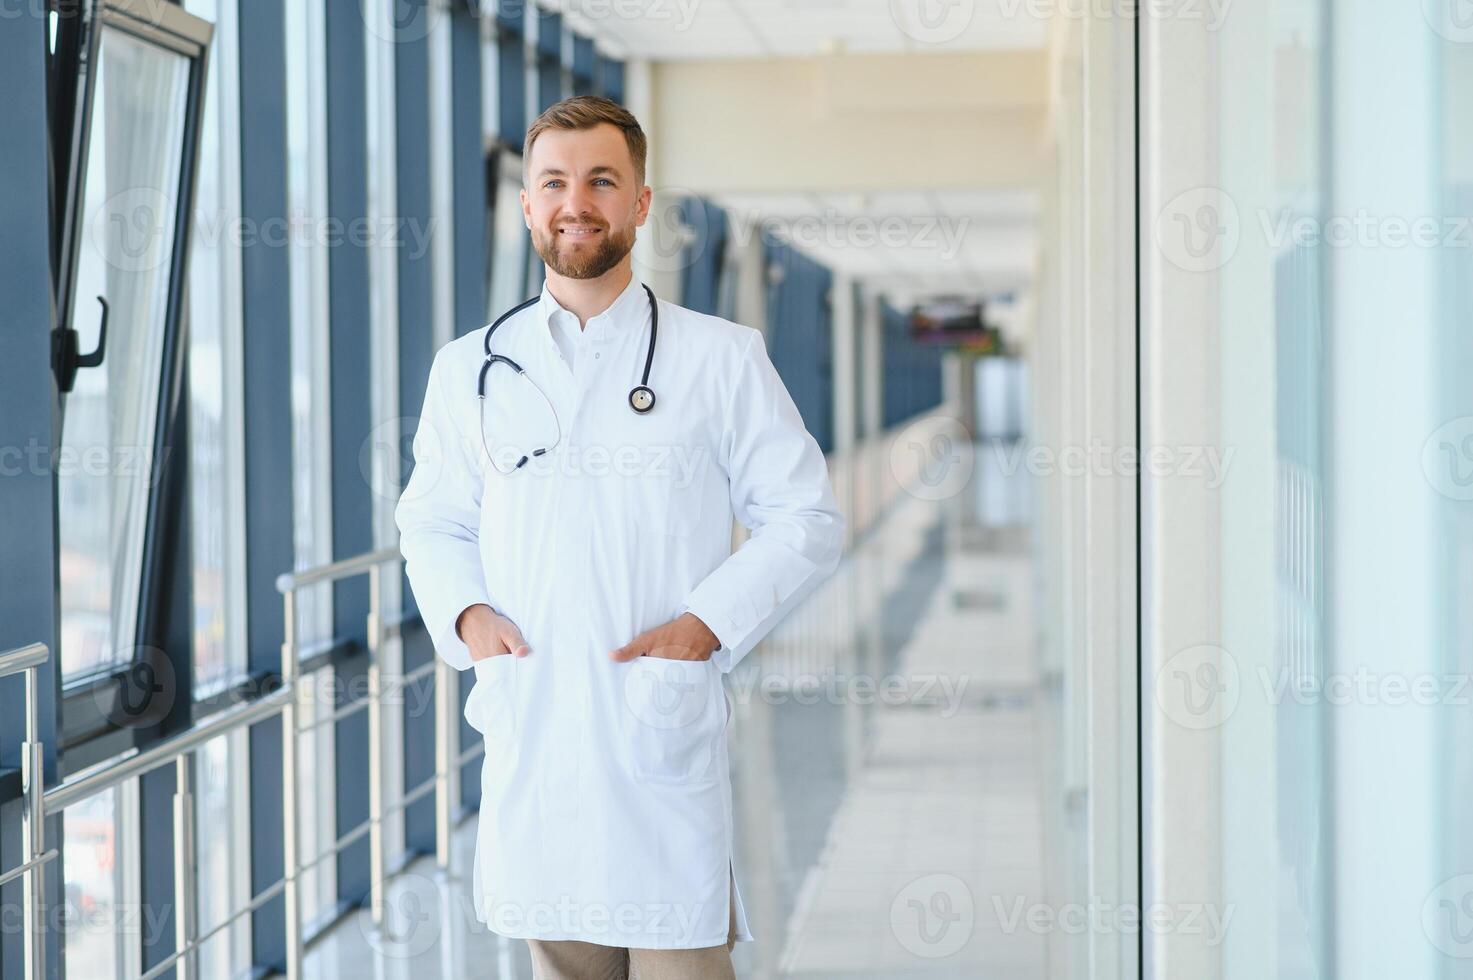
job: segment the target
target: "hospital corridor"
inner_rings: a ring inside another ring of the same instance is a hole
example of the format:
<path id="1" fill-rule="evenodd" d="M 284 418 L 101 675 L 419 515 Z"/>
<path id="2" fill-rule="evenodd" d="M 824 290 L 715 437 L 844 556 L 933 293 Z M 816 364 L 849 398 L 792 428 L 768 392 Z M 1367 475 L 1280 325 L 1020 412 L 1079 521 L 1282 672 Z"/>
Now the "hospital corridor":
<path id="1" fill-rule="evenodd" d="M 0 980 L 1473 980 L 1473 227 L 1473 7 L 1464 0 L 18 0 L 0 12 L 0 457 Z"/>
<path id="2" fill-rule="evenodd" d="M 738 709 L 733 724 L 746 734 L 733 748 L 733 792 L 741 800 L 738 852 L 745 874 L 741 883 L 754 933 L 774 940 L 737 946 L 738 976 L 1044 976 L 1047 959 L 1045 936 L 1004 927 L 989 908 L 976 911 L 985 942 L 946 938 L 946 920 L 928 921 L 911 902 L 964 901 L 1000 886 L 1032 905 L 1044 896 L 1040 769 L 1049 736 L 1041 727 L 1049 713 L 1028 655 L 1029 620 L 1026 499 L 1023 479 L 989 476 L 991 501 L 974 496 L 947 504 L 906 497 L 896 506 L 830 582 L 768 640 L 763 660 L 733 675 L 730 685 Z M 427 856 L 389 882 L 386 931 L 375 933 L 368 910 L 359 910 L 306 955 L 307 976 L 532 976 L 525 945 L 484 931 L 463 882 L 442 880 Z M 960 665 L 969 631 L 987 631 L 988 662 L 981 670 Z M 468 865 L 474 840 L 466 827 L 451 847 Z M 936 881 L 915 883 L 917 866 L 947 868 Z M 873 693 L 854 685 L 857 677 L 876 678 Z M 946 966 L 927 966 L 935 942 Z M 847 610 L 873 609 L 856 621 Z"/>

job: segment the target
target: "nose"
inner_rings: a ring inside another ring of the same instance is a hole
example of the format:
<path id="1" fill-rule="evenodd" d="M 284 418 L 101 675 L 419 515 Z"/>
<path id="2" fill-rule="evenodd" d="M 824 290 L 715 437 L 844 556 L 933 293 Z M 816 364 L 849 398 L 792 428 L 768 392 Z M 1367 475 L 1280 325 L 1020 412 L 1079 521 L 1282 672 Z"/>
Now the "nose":
<path id="1" fill-rule="evenodd" d="M 560 220 L 580 219 L 592 214 L 591 204 L 586 194 L 586 190 L 576 186 L 571 188 L 563 201 L 559 214 Z"/>

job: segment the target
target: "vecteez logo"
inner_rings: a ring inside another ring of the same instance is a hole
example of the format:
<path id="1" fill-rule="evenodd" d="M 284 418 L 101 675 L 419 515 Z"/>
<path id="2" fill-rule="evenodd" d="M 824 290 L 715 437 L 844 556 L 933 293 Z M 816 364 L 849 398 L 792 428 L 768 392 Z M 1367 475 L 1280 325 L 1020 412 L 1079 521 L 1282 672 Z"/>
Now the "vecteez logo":
<path id="1" fill-rule="evenodd" d="M 890 12 L 893 21 L 903 34 L 919 42 L 931 44 L 943 44 L 956 40 L 969 28 L 975 16 L 975 0 L 890 0 Z"/>
<path id="2" fill-rule="evenodd" d="M 1459 44 L 1473 44 L 1473 0 L 1421 0 L 1421 6 L 1424 19 L 1434 32 L 1446 40 Z"/>
<path id="3" fill-rule="evenodd" d="M 1241 220 L 1237 206 L 1230 196 L 1217 187 L 1197 187 L 1177 195 L 1163 207 L 1154 224 L 1154 236 L 1156 244 L 1163 257 L 1184 271 L 1202 273 L 1220 269 L 1235 256 L 1241 239 Z"/>
<path id="4" fill-rule="evenodd" d="M 1234 712 L 1241 696 L 1240 672 L 1235 659 L 1223 648 L 1207 644 L 1182 649 L 1166 661 L 1156 675 L 1154 689 L 1157 706 L 1165 716 L 1180 727 L 1192 730 L 1204 730 L 1216 727 L 1226 722 Z"/>
<path id="5" fill-rule="evenodd" d="M 1448 421 L 1437 428 L 1422 445 L 1421 464 L 1424 476 L 1436 492 L 1452 500 L 1463 501 L 1473 500 L 1473 416 L 1462 416 Z"/>
<path id="6" fill-rule="evenodd" d="M 937 873 L 919 877 L 903 887 L 892 901 L 890 916 L 892 933 L 903 948 L 920 958 L 937 959 L 953 955 L 965 946 L 975 932 L 976 910 L 973 895 L 965 881 L 950 873 Z"/>

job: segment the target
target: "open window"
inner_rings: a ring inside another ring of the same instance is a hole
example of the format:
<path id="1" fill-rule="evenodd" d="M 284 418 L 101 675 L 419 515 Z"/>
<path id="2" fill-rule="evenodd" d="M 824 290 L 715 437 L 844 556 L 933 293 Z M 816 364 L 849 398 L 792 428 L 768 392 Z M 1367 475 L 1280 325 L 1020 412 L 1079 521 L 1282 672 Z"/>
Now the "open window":
<path id="1" fill-rule="evenodd" d="M 56 41 L 75 46 L 56 55 L 62 65 L 74 65 L 75 114 L 66 146 L 65 192 L 57 267 L 57 327 L 53 333 L 52 364 L 61 394 L 61 436 L 56 462 L 60 551 L 61 667 L 69 697 L 85 687 L 94 718 L 81 721 L 67 708 L 64 740 L 79 737 L 79 720 L 90 731 L 108 727 L 116 698 L 127 698 L 122 682 L 141 665 L 153 676 L 167 668 L 149 614 L 154 579 L 167 559 L 161 537 L 166 525 L 177 526 L 184 499 L 165 500 L 166 470 L 185 464 L 180 405 L 184 360 L 184 287 L 204 83 L 212 25 L 163 0 L 98 0 Z"/>

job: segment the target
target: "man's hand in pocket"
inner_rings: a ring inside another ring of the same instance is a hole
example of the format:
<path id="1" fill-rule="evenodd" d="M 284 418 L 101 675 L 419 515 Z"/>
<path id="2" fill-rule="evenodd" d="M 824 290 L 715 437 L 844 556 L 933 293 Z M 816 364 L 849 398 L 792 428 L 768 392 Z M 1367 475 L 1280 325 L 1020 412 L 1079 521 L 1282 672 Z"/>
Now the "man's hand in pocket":
<path id="1" fill-rule="evenodd" d="M 459 616 L 456 627 L 457 633 L 468 648 L 473 661 L 480 660 L 493 656 L 509 654 L 524 656 L 531 652 L 519 630 L 511 620 L 497 613 L 489 605 L 477 604 L 468 607 Z"/>
<path id="2" fill-rule="evenodd" d="M 617 661 L 627 661 L 645 655 L 666 659 L 689 660 L 708 660 L 721 642 L 704 622 L 692 613 L 686 612 L 673 620 L 640 634 L 624 646 L 611 652 L 610 656 Z"/>

